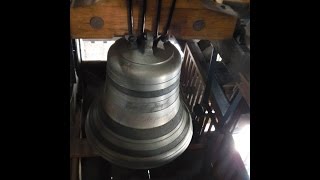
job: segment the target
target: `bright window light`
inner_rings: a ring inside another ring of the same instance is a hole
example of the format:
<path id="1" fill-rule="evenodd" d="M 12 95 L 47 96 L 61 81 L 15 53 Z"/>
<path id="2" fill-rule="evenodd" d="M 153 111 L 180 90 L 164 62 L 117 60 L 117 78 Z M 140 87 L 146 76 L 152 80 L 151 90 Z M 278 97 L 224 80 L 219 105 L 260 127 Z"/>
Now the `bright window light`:
<path id="1" fill-rule="evenodd" d="M 238 133 L 234 133 L 233 136 L 234 141 L 235 145 L 235 148 L 239 153 L 243 161 L 249 176 L 250 178 L 250 125 L 246 125 L 242 127 L 242 128 Z"/>
<path id="2" fill-rule="evenodd" d="M 215 60 L 219 62 L 222 61 L 222 59 L 219 53 L 217 55 L 217 60 Z"/>
<path id="3" fill-rule="evenodd" d="M 215 131 L 215 129 L 214 125 L 212 126 L 210 131 L 213 132 L 211 131 Z"/>
<path id="4" fill-rule="evenodd" d="M 211 123 L 207 123 L 205 127 L 204 132 L 207 132 L 209 128 L 210 124 Z"/>
<path id="5" fill-rule="evenodd" d="M 107 61 L 107 59 L 108 51 L 111 46 L 120 37 L 114 37 L 116 38 L 108 39 L 77 39 L 77 43 L 76 44 L 78 51 L 79 52 L 78 57 L 80 57 L 82 61 Z M 182 58 L 182 60 L 184 55 L 179 44 L 175 38 L 171 36 L 170 41 L 178 50 Z"/>
<path id="6" fill-rule="evenodd" d="M 107 61 L 107 59 L 108 51 L 110 47 L 115 41 L 115 39 L 79 39 L 79 44 L 81 45 L 77 48 L 79 49 L 80 46 L 80 53 L 82 61 Z"/>
<path id="7" fill-rule="evenodd" d="M 148 169 L 147 173 L 148 171 L 148 179 L 150 179 L 150 171 Z"/>
<path id="8" fill-rule="evenodd" d="M 207 132 L 209 129 L 209 125 L 210 127 L 211 119 L 206 125 L 204 131 L 205 132 Z M 215 129 L 214 125 L 213 124 L 210 130 L 211 132 L 216 130 Z"/>

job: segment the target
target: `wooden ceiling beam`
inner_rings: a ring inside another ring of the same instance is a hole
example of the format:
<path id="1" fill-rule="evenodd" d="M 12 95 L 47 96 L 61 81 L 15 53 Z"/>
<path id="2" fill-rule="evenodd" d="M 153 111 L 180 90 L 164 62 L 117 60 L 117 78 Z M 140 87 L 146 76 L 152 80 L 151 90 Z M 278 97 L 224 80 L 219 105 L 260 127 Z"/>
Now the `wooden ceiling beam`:
<path id="1" fill-rule="evenodd" d="M 232 38 L 236 23 L 237 15 L 227 6 L 215 4 L 217 11 L 209 7 L 213 5 L 208 3 L 209 1 L 204 2 L 199 0 L 177 0 L 175 9 L 169 32 L 178 38 L 185 39 L 198 39 L 219 40 Z M 121 36 L 128 33 L 127 22 L 127 15 L 126 0 L 101 0 L 93 5 L 78 7 L 74 7 L 70 9 L 70 25 L 72 38 L 86 38 L 90 39 L 95 38 L 111 38 L 115 36 Z M 156 1 L 147 1 L 146 24 L 145 26 L 146 30 L 152 30 L 152 25 L 155 21 L 156 7 Z M 167 17 L 171 3 L 171 0 L 163 0 L 159 28 L 159 32 L 162 32 L 163 27 L 167 20 Z M 133 0 L 134 33 L 137 34 L 139 7 L 140 1 L 136 0 Z M 103 26 L 99 28 L 95 28 L 90 22 L 94 16 L 103 21 Z M 193 27 L 196 21 L 202 21 L 203 27 L 201 30 L 197 30 Z"/>

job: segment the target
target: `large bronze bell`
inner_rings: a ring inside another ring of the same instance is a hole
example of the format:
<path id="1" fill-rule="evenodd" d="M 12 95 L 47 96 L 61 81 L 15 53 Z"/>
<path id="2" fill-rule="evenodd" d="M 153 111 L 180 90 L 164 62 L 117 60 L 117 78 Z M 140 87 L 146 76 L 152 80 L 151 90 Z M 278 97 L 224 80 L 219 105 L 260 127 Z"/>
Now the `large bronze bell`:
<path id="1" fill-rule="evenodd" d="M 104 158 L 110 162 L 120 166 L 135 169 L 145 169 L 157 167 L 170 162 L 183 153 L 191 141 L 193 131 L 191 117 L 179 94 L 179 83 L 182 60 L 179 51 L 169 42 L 164 43 L 161 47 L 152 47 L 150 41 L 145 44 L 144 49 L 138 48 L 124 38 L 120 38 L 110 48 L 108 53 L 107 70 L 107 77 L 103 94 L 96 99 L 89 109 L 85 127 L 87 138 L 91 146 Z"/>

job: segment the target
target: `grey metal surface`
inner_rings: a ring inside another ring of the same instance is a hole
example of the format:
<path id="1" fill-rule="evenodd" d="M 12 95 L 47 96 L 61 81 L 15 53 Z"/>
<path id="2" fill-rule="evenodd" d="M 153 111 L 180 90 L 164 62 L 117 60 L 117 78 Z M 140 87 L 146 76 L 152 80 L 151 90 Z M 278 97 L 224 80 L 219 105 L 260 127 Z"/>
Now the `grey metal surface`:
<path id="1" fill-rule="evenodd" d="M 193 25 L 193 29 L 197 31 L 198 31 L 202 30 L 205 26 L 205 22 L 202 20 L 198 20 L 194 22 Z"/>
<path id="2" fill-rule="evenodd" d="M 179 89 L 180 72 L 182 60 L 178 51 L 170 42 L 166 42 L 162 48 L 152 47 L 148 41 L 142 53 L 140 49 L 132 47 L 129 41 L 123 38 L 116 41 L 109 51 L 107 65 L 107 77 L 103 94 L 99 95 L 88 111 L 86 124 L 85 128 L 87 137 L 90 144 L 102 157 L 115 164 L 121 166 L 134 169 L 145 169 L 157 167 L 170 162 L 176 158 L 185 151 L 191 140 L 193 132 L 191 116 L 183 101 L 180 100 Z"/>
<path id="3" fill-rule="evenodd" d="M 118 84 L 123 87 L 131 90 L 142 91 L 153 91 L 163 89 L 173 84 L 178 80 L 180 75 L 181 59 L 180 55 L 177 49 L 169 42 L 164 44 L 165 50 L 158 48 L 154 49 L 154 50 L 150 48 L 146 49 L 144 53 L 141 52 L 137 49 L 128 49 L 131 47 L 125 39 L 120 39 L 109 49 L 107 71 L 109 78 Z"/>
<path id="4" fill-rule="evenodd" d="M 96 17 L 92 17 L 90 20 L 90 26 L 95 29 L 101 29 L 104 25 L 104 21 L 101 17 L 95 16 Z"/>

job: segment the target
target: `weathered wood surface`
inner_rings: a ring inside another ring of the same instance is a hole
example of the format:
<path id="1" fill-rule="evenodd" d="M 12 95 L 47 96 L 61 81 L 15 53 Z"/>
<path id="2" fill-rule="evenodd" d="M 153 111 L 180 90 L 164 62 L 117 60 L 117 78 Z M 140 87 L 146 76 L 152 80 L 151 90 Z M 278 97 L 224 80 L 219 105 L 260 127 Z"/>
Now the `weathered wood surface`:
<path id="1" fill-rule="evenodd" d="M 250 0 L 223 0 L 223 2 L 227 2 L 240 3 L 246 4 L 250 3 Z"/>

